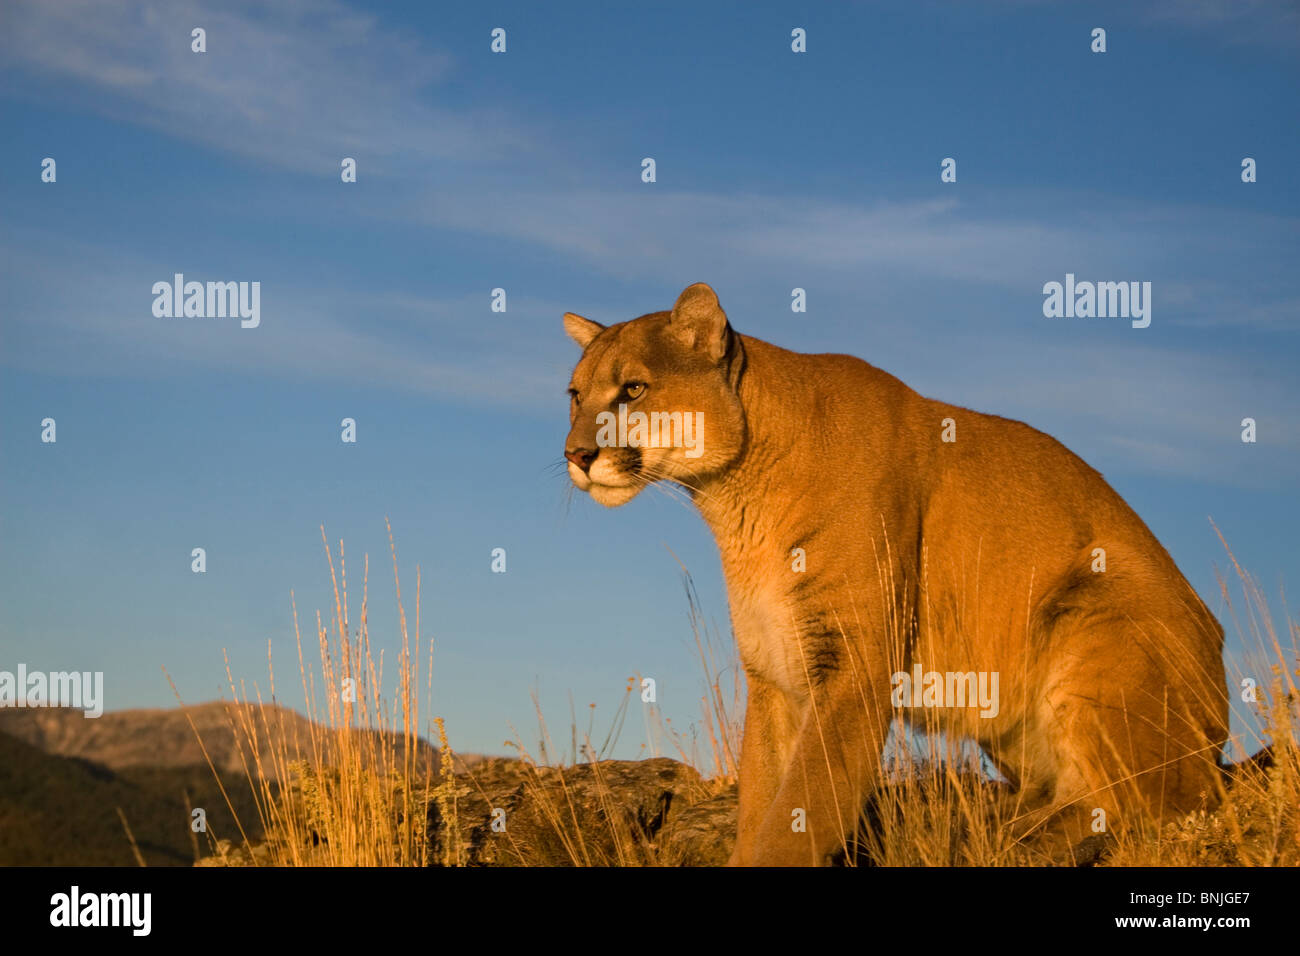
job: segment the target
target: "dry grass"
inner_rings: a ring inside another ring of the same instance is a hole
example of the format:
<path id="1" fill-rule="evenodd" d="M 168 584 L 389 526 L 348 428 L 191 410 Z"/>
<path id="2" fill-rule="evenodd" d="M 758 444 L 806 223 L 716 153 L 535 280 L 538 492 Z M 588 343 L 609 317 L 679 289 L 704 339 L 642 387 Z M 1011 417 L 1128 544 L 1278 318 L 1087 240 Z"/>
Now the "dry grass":
<path id="1" fill-rule="evenodd" d="M 463 865 L 460 808 L 470 795 L 487 796 L 473 768 L 454 775 L 455 759 L 440 718 L 425 733 L 439 742 L 439 765 L 420 756 L 428 750 L 419 735 L 420 594 L 417 568 L 415 644 L 410 641 L 390 529 L 402 642 L 396 698 L 388 702 L 381 694 L 383 663 L 372 656 L 367 624 L 366 561 L 359 621 L 351 621 L 344 553 L 339 543 L 337 575 L 332 551 L 325 542 L 335 600 L 328 625 L 316 619 L 319 673 L 305 662 L 294 608 L 303 693 L 314 728 L 308 740 L 291 738 L 267 719 L 260 692 L 239 694 L 226 666 L 235 700 L 230 711 L 268 841 L 252 861 L 272 865 Z M 1255 675 L 1257 700 L 1236 701 L 1241 725 L 1258 729 L 1258 737 L 1234 741 L 1238 752 L 1249 753 L 1266 744 L 1273 758 L 1268 766 L 1242 767 L 1225 784 L 1220 808 L 1169 824 L 1159 833 L 1121 834 L 1106 860 L 1111 865 L 1300 865 L 1300 697 L 1296 685 L 1300 628 L 1289 619 L 1279 633 L 1259 584 L 1243 571 L 1228 551 L 1243 600 L 1234 604 L 1226 580 L 1219 579 L 1235 628 L 1249 650 L 1241 676 Z M 1021 810 L 1017 794 L 993 781 L 979 751 L 934 733 L 908 734 L 895 726 L 879 788 L 864 812 L 865 825 L 842 845 L 844 863 L 891 866 L 1018 866 L 1044 862 L 1009 838 L 1009 825 Z M 508 836 L 511 863 L 643 866 L 665 863 L 653 841 L 622 814 L 602 763 L 616 746 L 642 682 L 633 675 L 606 733 L 594 734 L 594 709 L 583 732 L 574 716 L 567 748 L 556 748 L 535 697 L 539 731 L 534 756 L 516 732 L 514 742 L 527 800 L 551 839 L 546 857 Z M 737 780 L 744 688 L 733 645 L 720 652 L 718 635 L 707 627 L 691 577 L 683 570 L 690 621 L 706 683 L 700 727 L 679 733 L 651 701 L 641 708 L 647 725 L 643 756 L 672 755 L 703 774 L 696 798 L 724 793 Z M 572 782 L 579 773 L 593 779 L 600 813 L 587 812 L 574 798 Z M 445 828 L 433 860 L 426 828 L 431 802 Z M 259 749 L 259 722 L 272 743 L 269 753 Z M 272 701 L 276 689 L 268 649 Z"/>
<path id="2" fill-rule="evenodd" d="M 587 729 L 579 735 L 576 719 L 571 720 L 570 750 L 560 753 L 549 733 L 539 700 L 533 698 L 538 723 L 537 754 L 531 753 L 518 732 L 509 744 L 526 767 L 525 786 L 528 802 L 545 818 L 563 849 L 565 863 L 572 865 L 655 866 L 663 862 L 658 845 L 622 812 L 601 764 L 616 746 L 634 697 L 642 702 L 647 742 L 641 745 L 642 756 L 657 757 L 668 753 L 701 773 L 703 781 L 691 796 L 697 800 L 714 797 L 736 782 L 745 690 L 734 650 L 719 651 L 716 630 L 707 627 L 692 578 L 682 568 L 689 618 L 699 660 L 706 678 L 706 694 L 700 699 L 702 732 L 693 727 L 685 733 L 676 729 L 655 703 L 645 697 L 646 688 L 640 675 L 629 676 L 621 701 L 598 747 L 592 733 L 595 704 Z M 574 799 L 570 782 L 576 767 L 589 768 L 601 812 L 593 817 L 604 832 L 594 835 L 583 831 L 594 820 Z M 521 859 L 529 863 L 527 847 L 518 847 Z M 532 861 L 540 864 L 556 862 L 550 859 Z"/>
<path id="3" fill-rule="evenodd" d="M 311 724 L 307 739 L 287 731 L 279 709 L 267 707 L 256 684 L 252 695 L 226 671 L 234 701 L 228 709 L 244 770 L 254 789 L 262 830 L 269 836 L 265 844 L 243 858 L 256 864 L 296 866 L 421 866 L 429 863 L 426 829 L 428 801 L 433 798 L 434 764 L 419 734 L 420 578 L 417 568 L 415 638 L 412 646 L 401 590 L 395 545 L 389 528 L 401 638 L 397 695 L 392 701 L 383 698 L 383 654 L 372 654 L 368 624 L 368 558 L 364 561 L 360 618 L 352 620 L 344 548 L 340 541 L 337 564 L 322 529 L 334 600 L 328 626 L 317 611 L 316 630 L 319 671 L 306 663 L 295 603 L 293 616 L 303 694 Z M 275 670 L 268 642 L 268 665 L 271 703 L 276 701 Z M 240 824 L 245 852 L 252 849 Z M 270 740 L 268 751 L 258 741 Z"/>

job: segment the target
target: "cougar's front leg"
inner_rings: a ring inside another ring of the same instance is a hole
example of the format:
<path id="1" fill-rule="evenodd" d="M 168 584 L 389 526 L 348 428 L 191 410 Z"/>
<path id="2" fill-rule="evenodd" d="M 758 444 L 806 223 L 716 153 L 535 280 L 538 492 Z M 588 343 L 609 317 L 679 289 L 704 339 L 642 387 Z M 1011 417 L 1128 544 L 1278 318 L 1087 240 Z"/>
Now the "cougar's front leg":
<path id="1" fill-rule="evenodd" d="M 794 730 L 787 715 L 784 695 L 772 684 L 754 674 L 747 674 L 747 701 L 740 757 L 739 786 L 739 804 L 736 842 L 728 865 L 749 865 L 753 862 L 754 844 L 768 809 L 778 791 Z"/>
<path id="2" fill-rule="evenodd" d="M 873 674 L 865 686 L 858 675 L 839 671 L 815 689 L 776 794 L 771 799 L 755 834 L 752 830 L 744 846 L 746 864 L 770 866 L 824 865 L 832 854 L 853 838 L 865 799 L 878 784 L 881 758 L 891 718 L 888 674 Z"/>

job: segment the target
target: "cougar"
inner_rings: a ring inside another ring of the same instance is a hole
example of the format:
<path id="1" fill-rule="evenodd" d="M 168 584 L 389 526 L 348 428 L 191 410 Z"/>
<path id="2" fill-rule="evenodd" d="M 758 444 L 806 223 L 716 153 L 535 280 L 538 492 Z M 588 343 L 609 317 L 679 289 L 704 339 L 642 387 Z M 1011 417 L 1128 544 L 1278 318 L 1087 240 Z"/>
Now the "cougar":
<path id="1" fill-rule="evenodd" d="M 734 331 L 712 288 L 699 282 L 684 289 L 672 309 L 607 326 L 568 312 L 564 329 L 584 350 L 570 381 L 570 425 L 564 453 L 571 481 L 603 506 L 621 506 L 653 482 L 674 482 L 689 495 L 717 541 L 747 692 L 739 773 L 739 813 L 733 865 L 825 864 L 852 839 L 865 801 L 881 780 L 882 752 L 895 716 L 912 723 L 927 714 L 948 735 L 975 739 L 1024 800 L 1013 838 L 1069 846 L 1091 835 L 1099 818 L 1109 826 L 1156 821 L 1216 802 L 1217 761 L 1228 730 L 1222 628 L 1139 517 L 1097 472 L 1053 438 L 1023 423 L 924 398 L 893 376 L 853 356 L 796 353 Z M 992 690 L 998 701 L 974 701 Z"/>

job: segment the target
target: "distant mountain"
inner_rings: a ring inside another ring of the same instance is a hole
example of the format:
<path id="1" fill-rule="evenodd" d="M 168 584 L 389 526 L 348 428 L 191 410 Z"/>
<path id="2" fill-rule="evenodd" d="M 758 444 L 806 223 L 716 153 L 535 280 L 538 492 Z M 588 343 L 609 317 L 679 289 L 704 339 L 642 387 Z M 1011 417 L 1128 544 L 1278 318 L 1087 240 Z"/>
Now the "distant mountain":
<path id="1" fill-rule="evenodd" d="M 125 710 L 105 713 L 99 718 L 86 718 L 81 711 L 62 708 L 0 708 L 0 730 L 49 754 L 83 759 L 110 768 L 207 766 L 204 750 L 218 770 L 256 775 L 257 766 L 245 727 L 253 728 L 264 774 L 269 779 L 279 779 L 280 773 L 267 758 L 273 737 L 276 751 L 284 750 L 313 762 L 313 722 L 290 709 L 276 705 L 262 706 L 212 702 L 183 708 Z M 415 750 L 421 774 L 429 767 L 435 774 L 439 766 L 437 749 L 421 737 Z M 322 746 L 333 744 L 329 732 L 319 728 L 315 731 Z M 401 734 L 391 738 L 397 753 L 401 754 Z M 358 743 L 375 732 L 356 731 Z M 467 754 L 464 762 L 473 764 L 477 757 Z"/>
<path id="2" fill-rule="evenodd" d="M 148 866 L 193 864 L 196 835 L 201 855 L 212 853 L 208 835 L 190 832 L 191 808 L 204 808 L 211 836 L 240 843 L 240 834 L 203 751 L 212 761 L 249 839 L 257 841 L 263 836 L 247 770 L 256 778 L 258 754 L 266 778 L 277 781 L 282 775 L 267 755 L 275 750 L 316 764 L 314 747 L 320 747 L 320 762 L 331 764 L 337 744 L 330 732 L 288 708 L 214 702 L 183 708 L 116 711 L 91 719 L 78 710 L 55 708 L 0 708 L 0 865 L 138 865 L 117 808 L 122 812 Z M 421 737 L 415 745 L 416 773 L 421 777 L 438 774 L 438 750 Z M 364 755 L 386 743 L 377 733 L 357 730 L 351 738 Z M 481 762 L 479 755 L 456 755 L 458 769 Z M 388 742 L 400 762 L 403 742 L 400 735 L 389 735 Z"/>
<path id="3" fill-rule="evenodd" d="M 187 866 L 195 862 L 195 839 L 203 856 L 211 853 L 208 836 L 190 831 L 190 809 L 203 807 L 211 836 L 240 843 L 240 835 L 211 770 L 206 766 L 138 767 L 118 771 L 80 758 L 51 755 L 8 734 L 0 733 L 0 866 L 138 866 L 118 811 L 120 807 L 145 862 L 151 866 Z M 249 781 L 242 774 L 221 772 L 222 783 L 251 841 L 263 837 Z"/>

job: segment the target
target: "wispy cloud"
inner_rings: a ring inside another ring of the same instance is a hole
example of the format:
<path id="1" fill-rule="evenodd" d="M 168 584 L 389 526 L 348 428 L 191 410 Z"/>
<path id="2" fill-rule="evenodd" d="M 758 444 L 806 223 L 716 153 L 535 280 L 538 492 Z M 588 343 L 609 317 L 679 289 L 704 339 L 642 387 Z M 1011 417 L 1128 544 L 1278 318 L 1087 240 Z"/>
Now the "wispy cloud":
<path id="1" fill-rule="evenodd" d="M 285 168 L 337 169 L 341 156 L 361 154 L 370 162 L 367 173 L 431 161 L 495 159 L 530 142 L 522 123 L 485 110 L 476 112 L 431 105 L 427 93 L 452 70 L 452 58 L 334 0 L 281 0 L 268 4 L 237 0 L 216 5 L 187 0 L 139 3 L 132 0 L 11 0 L 1 15 L 0 48 L 9 67 L 36 74 L 36 82 L 10 83 L 10 94 L 44 102 L 54 95 L 114 119 Z M 192 53 L 190 33 L 197 26 L 207 30 L 207 53 Z"/>
<path id="2" fill-rule="evenodd" d="M 1233 43 L 1292 48 L 1300 45 L 1300 7 L 1291 0 L 1157 0 L 1151 3 L 1131 8 L 1149 22 L 1156 24 L 1167 24 L 1209 32 L 1218 40 Z"/>
<path id="3" fill-rule="evenodd" d="M 243 330 L 236 319 L 156 319 L 151 311 L 153 281 L 171 281 L 173 267 L 147 257 L 85 243 L 65 243 L 55 252 L 45 245 L 0 243 L 0 283 L 6 289 L 4 335 L 6 361 L 27 369 L 64 376 L 148 378 L 213 370 L 263 375 L 270 379 L 359 384 L 496 406 L 552 399 L 561 393 L 565 374 L 557 347 L 550 362 L 537 360 L 543 342 L 559 345 L 561 305 L 517 296 L 507 315 L 490 313 L 488 296 L 430 298 L 376 294 L 354 289 L 322 288 L 305 281 L 262 279 L 261 326 Z"/>
<path id="4" fill-rule="evenodd" d="M 1112 461 L 1132 470 L 1174 476 L 1194 475 L 1240 487 L 1285 487 L 1300 480 L 1300 396 L 1283 363 L 1246 363 L 1216 354 L 1203 354 L 1184 347 L 1129 344 L 1122 348 L 1082 342 L 1026 346 L 1005 335 L 983 342 L 972 336 L 960 337 L 948 354 L 964 356 L 965 360 L 928 363 L 923 376 L 909 382 L 921 390 L 984 411 L 1021 419 L 1067 440 L 1070 447 L 1105 472 Z M 1261 437 L 1254 445 L 1240 441 L 1242 418 L 1256 418 Z"/>
<path id="5" fill-rule="evenodd" d="M 1243 210 L 1115 199 L 1060 190 L 1041 196 L 1037 212 L 1009 213 L 1012 203 L 988 191 L 980 204 L 952 198 L 883 203 L 833 202 L 791 194 L 748 195 L 675 191 L 654 186 L 620 190 L 597 188 L 538 191 L 503 180 L 452 187 L 393 206 L 390 214 L 453 231 L 528 242 L 622 279 L 692 275 L 705 263 L 714 275 L 731 271 L 738 280 L 774 264 L 816 275 L 861 275 L 864 268 L 885 276 L 943 279 L 1029 290 L 1070 270 L 1082 278 L 1171 280 L 1169 304 L 1205 310 L 1252 301 L 1248 318 L 1265 324 L 1283 313 L 1300 288 L 1289 267 L 1289 252 L 1300 238 L 1300 220 Z M 1278 277 L 1266 288 L 1245 288 L 1237 271 L 1230 282 L 1197 272 L 1194 279 L 1183 279 L 1188 261 L 1226 263 L 1239 259 Z M 1062 213 L 1044 221 L 1043 206 Z"/>
<path id="6" fill-rule="evenodd" d="M 595 189 L 549 192 L 521 190 L 499 182 L 493 189 L 441 193 L 412 208 L 433 226 L 523 240 L 578 258 L 615 276 L 688 275 L 702 262 L 724 257 L 748 270 L 757 262 L 781 261 L 794 266 L 838 271 L 870 264 L 888 269 L 901 268 L 916 274 L 983 281 L 1021 283 L 1055 271 L 1058 262 L 1087 260 L 1091 237 L 1083 231 L 1022 221 L 970 220 L 956 200 L 930 200 L 865 207 L 854 203 L 830 203 L 797 196 L 707 194 L 648 189 L 641 193 Z"/>
<path id="7" fill-rule="evenodd" d="M 1143 23 L 1199 31 L 1219 42 L 1285 48 L 1300 46 L 1300 8 L 1291 0 L 1147 0 L 1139 5 L 1126 0 L 1091 0 L 1086 6 L 1098 25 L 1112 27 L 1129 22 L 1132 17 Z M 1027 11 L 1063 10 L 1075 6 L 1055 0 L 994 0 L 983 5 L 987 12 L 996 15 L 1014 15 Z M 958 5 L 969 6 L 957 0 L 924 0 L 924 5 L 936 10 Z"/>

